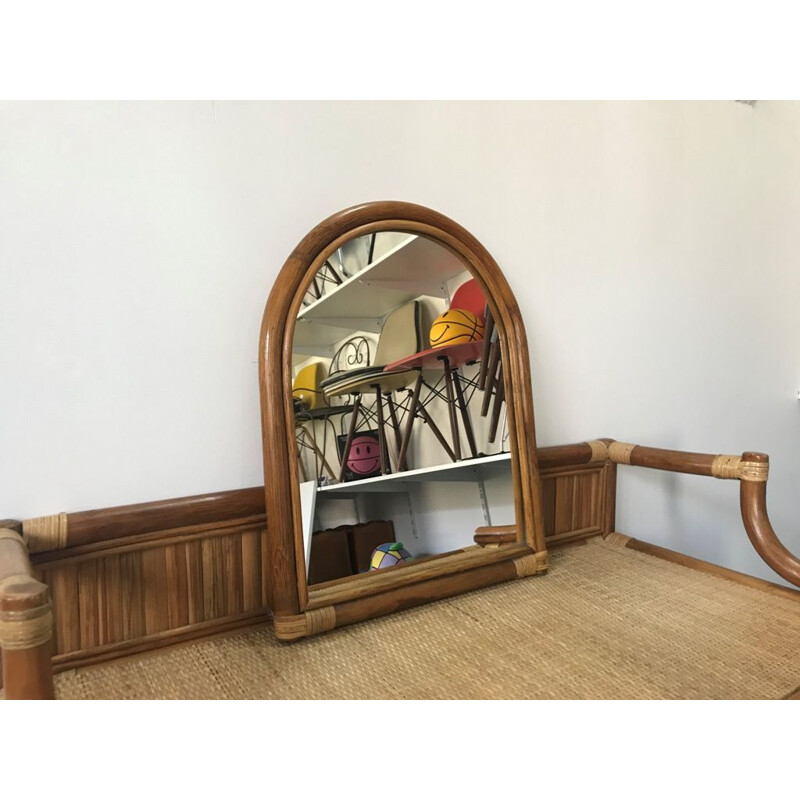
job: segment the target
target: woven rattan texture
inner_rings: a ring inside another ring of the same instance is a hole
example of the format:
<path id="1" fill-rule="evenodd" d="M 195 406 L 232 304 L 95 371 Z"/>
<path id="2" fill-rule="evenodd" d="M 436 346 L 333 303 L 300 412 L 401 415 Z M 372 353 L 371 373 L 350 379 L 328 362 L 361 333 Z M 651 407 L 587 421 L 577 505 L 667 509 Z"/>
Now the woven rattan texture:
<path id="1" fill-rule="evenodd" d="M 289 644 L 278 643 L 267 628 L 103 666 L 63 673 L 55 678 L 58 698 L 360 699 L 364 698 L 625 699 L 766 699 L 783 697 L 800 685 L 800 603 L 595 539 L 587 545 L 552 551 L 550 572 L 546 576 L 525 578 Z"/>

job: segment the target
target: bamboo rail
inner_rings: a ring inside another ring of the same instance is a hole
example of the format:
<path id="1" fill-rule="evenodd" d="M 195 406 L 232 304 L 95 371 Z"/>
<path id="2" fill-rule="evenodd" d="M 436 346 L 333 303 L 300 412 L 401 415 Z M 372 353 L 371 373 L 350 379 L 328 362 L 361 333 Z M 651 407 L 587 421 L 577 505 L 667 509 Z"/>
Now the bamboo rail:
<path id="1" fill-rule="evenodd" d="M 619 464 L 740 481 L 740 506 L 744 526 L 750 540 L 760 557 L 779 575 L 794 585 L 800 587 L 800 560 L 783 545 L 770 523 L 766 506 L 766 487 L 769 470 L 769 455 L 762 453 L 747 451 L 740 456 L 706 454 L 647 447 L 619 442 L 609 439 L 601 439 L 568 446 L 570 455 L 584 463 L 606 460 Z"/>
<path id="2" fill-rule="evenodd" d="M 34 578 L 27 548 L 17 530 L 18 523 L 1 522 L 0 527 L 0 649 L 2 653 L 2 673 L 6 699 L 54 699 L 54 690 L 51 659 L 52 649 L 53 618 L 48 587 Z"/>

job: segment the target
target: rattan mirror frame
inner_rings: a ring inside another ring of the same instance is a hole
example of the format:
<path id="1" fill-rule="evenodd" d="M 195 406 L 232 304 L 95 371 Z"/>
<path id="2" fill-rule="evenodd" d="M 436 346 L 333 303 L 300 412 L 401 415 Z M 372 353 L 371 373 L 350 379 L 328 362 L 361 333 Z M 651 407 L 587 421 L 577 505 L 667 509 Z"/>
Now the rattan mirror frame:
<path id="1" fill-rule="evenodd" d="M 476 588 L 548 570 L 535 439 L 529 355 L 524 325 L 516 300 L 497 263 L 475 237 L 447 216 L 421 205 L 397 201 L 380 201 L 357 205 L 334 214 L 313 228 L 299 243 L 281 269 L 267 301 L 260 334 L 259 365 L 267 530 L 264 567 L 277 638 L 290 640 Z M 344 241 L 382 229 L 426 236 L 452 251 L 480 283 L 488 299 L 500 337 L 506 397 L 517 532 L 516 544 L 467 548 L 404 566 L 343 579 L 334 586 L 309 590 L 306 582 L 298 473 L 294 466 L 294 425 L 291 395 L 291 354 L 296 318 L 303 298 L 318 268 Z"/>

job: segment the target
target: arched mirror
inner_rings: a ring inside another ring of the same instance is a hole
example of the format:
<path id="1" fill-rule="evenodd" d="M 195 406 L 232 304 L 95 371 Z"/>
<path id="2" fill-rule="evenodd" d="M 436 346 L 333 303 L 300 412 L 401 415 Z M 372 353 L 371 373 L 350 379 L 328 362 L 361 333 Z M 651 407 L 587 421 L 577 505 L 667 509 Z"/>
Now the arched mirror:
<path id="1" fill-rule="evenodd" d="M 527 343 L 518 308 L 496 262 L 471 234 L 443 215 L 421 206 L 398 202 L 377 202 L 350 208 L 323 221 L 302 240 L 283 267 L 265 308 L 260 345 L 260 368 L 268 548 L 264 556 L 277 637 L 293 639 L 463 591 L 547 571 L 547 559 L 541 514 Z"/>

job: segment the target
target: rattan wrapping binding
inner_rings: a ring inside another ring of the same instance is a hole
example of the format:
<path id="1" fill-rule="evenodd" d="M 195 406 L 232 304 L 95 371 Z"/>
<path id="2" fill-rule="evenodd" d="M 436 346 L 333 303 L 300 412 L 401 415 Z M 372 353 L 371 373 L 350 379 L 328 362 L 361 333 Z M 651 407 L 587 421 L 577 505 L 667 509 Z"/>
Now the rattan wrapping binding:
<path id="1" fill-rule="evenodd" d="M 606 443 L 600 440 L 593 440 L 587 442 L 591 449 L 592 453 L 590 463 L 601 461 L 605 461 L 608 457 L 608 447 Z"/>
<path id="2" fill-rule="evenodd" d="M 768 480 L 769 468 L 769 463 L 753 462 L 742 461 L 739 465 L 738 476 L 741 481 L 765 482 Z"/>
<path id="3" fill-rule="evenodd" d="M 42 552 L 66 547 L 68 526 L 66 513 L 62 513 L 23 521 L 23 536 L 28 548 L 29 552 L 34 553 Z"/>
<path id="4" fill-rule="evenodd" d="M 546 553 L 534 553 L 514 560 L 514 564 L 516 572 L 518 578 L 528 577 L 536 574 L 545 571 L 547 567 Z"/>
<path id="5" fill-rule="evenodd" d="M 310 610 L 305 613 L 307 621 L 307 627 L 309 635 L 316 634 L 334 629 L 336 625 L 336 616 L 334 606 L 326 606 L 321 608 Z"/>
<path id="6" fill-rule="evenodd" d="M 16 611 L 6 611 L 0 612 L 0 649 L 11 650 L 17 650 L 33 648 L 50 640 L 53 630 L 53 617 L 51 609 L 49 605 L 31 609 Z"/>
<path id="7" fill-rule="evenodd" d="M 614 462 L 625 465 L 630 465 L 631 461 L 630 459 L 632 450 L 638 445 L 614 441 L 608 447 L 608 458 Z"/>
<path id="8" fill-rule="evenodd" d="M 739 466 L 741 461 L 741 457 L 728 455 L 719 455 L 714 458 L 711 467 L 711 473 L 713 477 L 724 479 L 737 479 L 739 476 Z"/>

